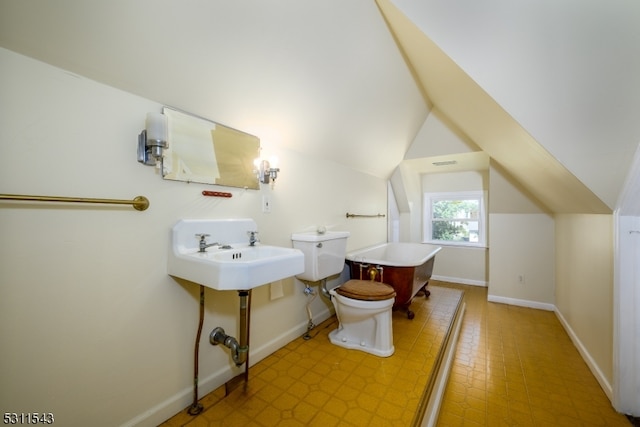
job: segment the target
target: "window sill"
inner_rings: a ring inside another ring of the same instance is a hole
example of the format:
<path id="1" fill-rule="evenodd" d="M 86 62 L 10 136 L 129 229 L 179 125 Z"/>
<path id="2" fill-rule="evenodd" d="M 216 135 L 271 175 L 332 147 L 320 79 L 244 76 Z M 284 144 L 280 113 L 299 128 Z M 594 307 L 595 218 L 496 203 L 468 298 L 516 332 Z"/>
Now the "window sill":
<path id="1" fill-rule="evenodd" d="M 423 241 L 423 243 L 440 246 L 447 247 L 454 247 L 474 249 L 488 249 L 487 245 L 480 243 L 466 243 L 458 242 L 436 241 Z"/>

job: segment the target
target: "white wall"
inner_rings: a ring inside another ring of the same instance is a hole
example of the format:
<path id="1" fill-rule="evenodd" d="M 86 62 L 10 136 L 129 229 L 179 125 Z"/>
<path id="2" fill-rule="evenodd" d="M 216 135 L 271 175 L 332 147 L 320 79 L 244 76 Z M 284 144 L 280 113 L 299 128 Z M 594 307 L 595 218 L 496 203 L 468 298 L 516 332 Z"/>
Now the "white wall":
<path id="1" fill-rule="evenodd" d="M 549 310 L 553 310 L 555 261 L 554 252 L 554 222 L 551 216 L 544 214 L 491 214 L 489 223 L 490 231 L 490 260 L 489 264 L 490 280 L 488 300 Z"/>
<path id="2" fill-rule="evenodd" d="M 89 80 L 1 49 L 0 112 L 0 180 L 3 193 L 129 199 L 141 194 L 150 199 L 150 208 L 142 213 L 128 207 L 0 202 L 0 401 L 3 409 L 18 412 L 51 411 L 61 426 L 141 424 L 154 426 L 191 403 L 193 348 L 198 318 L 198 286 L 178 282 L 165 274 L 170 228 L 180 218 L 252 217 L 257 221 L 263 243 L 290 246 L 289 234 L 321 224 L 351 232 L 348 250 L 386 241 L 386 220 L 347 220 L 344 213 L 386 212 L 386 182 L 323 160 L 272 146 L 280 158 L 281 173 L 273 191 L 268 187 L 255 191 L 162 181 L 155 169 L 138 164 L 135 158 L 137 135 L 144 125 L 146 111 L 160 111 L 162 105 Z M 257 289 L 253 295 L 251 344 L 252 363 L 305 331 L 307 321 L 302 284 L 292 278 L 284 281 L 284 297 L 270 302 L 268 285 Z M 208 345 L 208 333 L 217 325 L 236 336 L 238 304 L 237 293 L 207 290 L 205 323 L 200 355 L 201 395 L 223 383 L 236 372 L 226 349 Z M 234 193 L 231 199 L 204 198 L 200 191 L 217 188 Z M 272 195 L 272 213 L 261 213 L 261 195 Z M 327 315 L 327 304 L 317 297 L 312 308 L 314 313 Z"/>
<path id="3" fill-rule="evenodd" d="M 433 278 L 437 280 L 486 287 L 488 284 L 488 277 L 489 273 L 488 258 L 489 251 L 487 248 L 454 246 L 444 246 L 442 250 L 437 254 L 436 261 L 434 265 Z"/>
<path id="4" fill-rule="evenodd" d="M 594 215 L 564 214 L 555 216 L 556 232 L 556 309 L 561 320 L 585 360 L 607 394 L 611 399 L 612 393 L 613 365 L 613 215 Z"/>
<path id="5" fill-rule="evenodd" d="M 489 282 L 488 299 L 492 301 L 552 310 L 555 299 L 555 262 L 554 219 L 540 204 L 516 183 L 496 164 L 492 162 L 489 173 L 490 178 L 489 203 L 489 245 L 490 249 L 489 264 Z"/>

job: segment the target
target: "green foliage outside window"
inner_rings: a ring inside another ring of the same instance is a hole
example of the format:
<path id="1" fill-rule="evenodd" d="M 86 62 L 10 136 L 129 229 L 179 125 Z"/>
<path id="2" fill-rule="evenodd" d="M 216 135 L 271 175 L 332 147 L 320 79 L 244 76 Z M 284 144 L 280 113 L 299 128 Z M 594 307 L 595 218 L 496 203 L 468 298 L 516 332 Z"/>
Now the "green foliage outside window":
<path id="1" fill-rule="evenodd" d="M 432 203 L 432 237 L 435 240 L 450 241 L 477 241 L 478 236 L 479 204 L 479 200 L 439 200 Z"/>

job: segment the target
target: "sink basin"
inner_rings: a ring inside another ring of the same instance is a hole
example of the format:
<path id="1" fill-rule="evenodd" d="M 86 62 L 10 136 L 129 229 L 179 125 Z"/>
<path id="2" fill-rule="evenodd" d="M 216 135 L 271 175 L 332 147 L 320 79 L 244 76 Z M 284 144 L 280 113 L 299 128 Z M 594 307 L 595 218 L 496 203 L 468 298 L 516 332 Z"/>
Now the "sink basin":
<path id="1" fill-rule="evenodd" d="M 168 273 L 173 276 L 194 282 L 218 290 L 249 290 L 262 285 L 299 274 L 304 271 L 304 255 L 299 249 L 257 244 L 253 246 L 248 245 L 247 231 L 255 231 L 257 227 L 252 220 L 183 220 L 174 227 L 173 236 L 168 265 Z M 229 246 L 233 249 L 221 249 L 216 246 L 208 247 L 205 252 L 198 252 L 198 239 L 195 234 L 209 234 L 208 243 L 218 242 Z M 234 243 L 229 239 L 245 239 L 243 243 Z M 222 241 L 217 236 L 223 236 L 228 240 Z"/>
<path id="2" fill-rule="evenodd" d="M 196 252 L 174 254 L 169 274 L 218 290 L 248 290 L 271 282 L 300 274 L 304 269 L 304 257 L 301 251 L 295 249 L 257 244 L 253 247 L 248 246 L 231 249 L 208 249 L 207 253 Z"/>

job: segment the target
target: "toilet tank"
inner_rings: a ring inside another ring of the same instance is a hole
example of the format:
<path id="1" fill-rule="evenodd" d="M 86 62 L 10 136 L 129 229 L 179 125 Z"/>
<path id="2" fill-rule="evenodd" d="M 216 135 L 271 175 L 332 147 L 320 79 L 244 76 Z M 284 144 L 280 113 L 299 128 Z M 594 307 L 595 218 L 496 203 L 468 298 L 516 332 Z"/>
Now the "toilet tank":
<path id="1" fill-rule="evenodd" d="M 294 248 L 301 250 L 304 254 L 305 272 L 296 276 L 298 279 L 310 281 L 318 281 L 337 274 L 341 273 L 344 267 L 346 252 L 346 243 L 350 233 L 346 231 L 327 231 L 322 233 L 312 232 L 293 233 L 291 237 Z"/>

